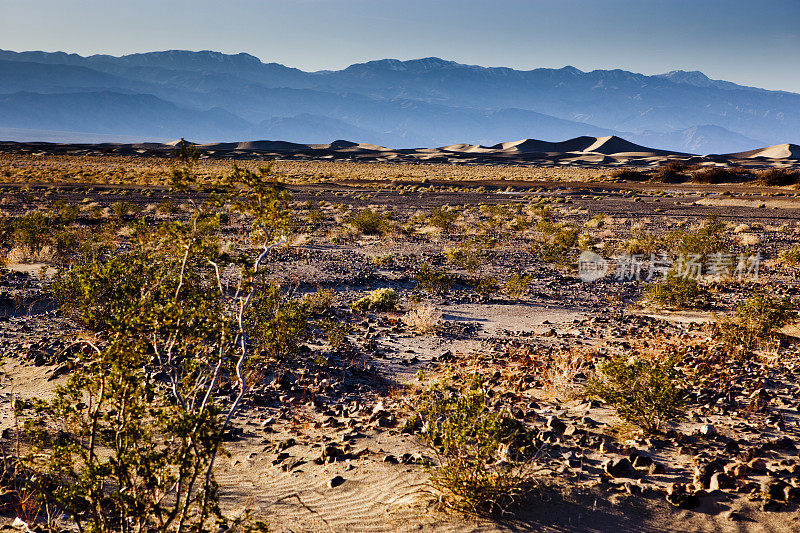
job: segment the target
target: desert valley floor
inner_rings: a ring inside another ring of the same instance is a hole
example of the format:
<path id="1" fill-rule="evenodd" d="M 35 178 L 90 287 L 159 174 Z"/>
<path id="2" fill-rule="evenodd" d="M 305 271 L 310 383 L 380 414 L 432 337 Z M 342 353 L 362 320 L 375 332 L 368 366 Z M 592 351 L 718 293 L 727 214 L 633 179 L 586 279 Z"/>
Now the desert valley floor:
<path id="1" fill-rule="evenodd" d="M 217 468 L 224 510 L 234 516 L 249 509 L 275 531 L 687 531 L 774 532 L 800 530 L 800 328 L 790 321 L 762 338 L 746 356 L 734 356 L 720 324 L 735 319 L 737 306 L 755 295 L 800 300 L 800 193 L 796 181 L 776 186 L 764 172 L 776 167 L 791 177 L 797 165 L 788 151 L 781 162 L 751 161 L 751 166 L 709 160 L 672 166 L 671 179 L 659 179 L 658 171 L 670 158 L 622 169 L 612 156 L 554 166 L 405 161 L 278 160 L 274 169 L 291 195 L 298 230 L 268 256 L 268 273 L 293 299 L 324 293 L 329 301 L 305 330 L 289 360 L 266 361 L 255 375 Z M 172 162 L 161 155 L 92 150 L 89 154 L 13 146 L 0 155 L 0 209 L 7 218 L 77 206 L 71 232 L 123 244 L 137 219 L 149 224 L 187 219 L 194 204 L 208 198 L 213 191 L 171 192 L 163 180 Z M 532 488 L 499 516 L 468 517 L 442 507 L 428 477 L 441 460 L 414 424 L 420 393 L 444 375 L 457 382 L 481 374 L 491 409 L 506 412 L 534 434 L 538 451 L 530 463 Z M 72 255 L 49 244 L 36 253 L 11 247 L 0 283 L 2 370 L 2 444 L 8 455 L 21 441 L 13 400 L 50 397 L 71 373 L 70 345 L 84 334 L 82 327 L 57 307 L 49 288 L 57 269 L 66 268 Z M 647 433 L 623 421 L 612 406 L 587 393 L 586 383 L 614 354 L 675 358 L 684 405 L 658 432 Z M 661 279 L 654 263 L 683 250 L 690 254 L 696 235 L 708 236 L 698 254 L 728 261 L 726 273 L 704 269 L 691 298 L 679 303 L 647 291 Z M 608 261 L 607 275 L 592 281 L 582 279 L 577 258 L 587 250 Z M 353 303 L 379 289 L 391 289 L 398 299 L 388 310 L 358 309 Z M 246 227 L 234 216 L 223 221 L 219 234 L 251 254 Z M 197 171 L 202 177 L 229 172 L 231 161 L 223 153 L 201 160 Z M 9 525 L 19 516 L 18 501 L 0 494 L 0 512 Z M 639 279 L 613 270 L 631 257 L 637 260 Z M 244 154 L 239 164 L 254 169 L 266 155 Z M 702 178 L 709 167 L 726 170 L 712 180 Z M 33 511 L 20 519 L 31 523 L 44 517 Z"/>

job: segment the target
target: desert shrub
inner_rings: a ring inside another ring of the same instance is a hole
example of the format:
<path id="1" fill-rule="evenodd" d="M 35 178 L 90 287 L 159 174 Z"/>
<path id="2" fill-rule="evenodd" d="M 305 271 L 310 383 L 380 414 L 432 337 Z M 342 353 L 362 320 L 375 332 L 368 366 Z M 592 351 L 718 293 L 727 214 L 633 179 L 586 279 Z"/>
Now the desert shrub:
<path id="1" fill-rule="evenodd" d="M 203 529 L 218 520 L 217 489 L 211 471 L 226 425 L 220 406 L 210 399 L 215 386 L 206 381 L 230 360 L 237 349 L 228 333 L 230 318 L 226 315 L 214 273 L 204 265 L 217 258 L 215 242 L 196 243 L 189 226 L 177 225 L 137 241 L 132 250 L 97 260 L 82 262 L 59 274 L 54 291 L 62 301 L 64 310 L 76 317 L 88 328 L 106 340 L 99 346 L 86 341 L 66 384 L 58 388 L 52 401 L 34 400 L 24 428 L 34 444 L 28 465 L 46 472 L 55 485 L 50 494 L 58 507 L 89 531 L 171 530 L 193 527 Z M 162 372 L 162 378 L 154 377 L 153 365 Z M 167 380 L 172 387 L 164 387 L 159 380 Z"/>
<path id="2" fill-rule="evenodd" d="M 655 172 L 654 177 L 655 180 L 667 183 L 675 183 L 685 181 L 687 178 L 686 174 L 692 167 L 682 161 L 674 160 L 666 163 L 658 167 Z"/>
<path id="3" fill-rule="evenodd" d="M 500 288 L 496 278 L 491 276 L 476 276 L 469 279 L 468 283 L 474 291 L 483 296 L 489 296 L 497 292 Z"/>
<path id="4" fill-rule="evenodd" d="M 412 306 L 403 318 L 404 323 L 411 328 L 418 334 L 427 334 L 434 333 L 441 326 L 442 318 L 442 313 L 433 305 L 426 303 L 419 303 Z"/>
<path id="5" fill-rule="evenodd" d="M 307 223 L 314 226 L 321 224 L 325 219 L 324 213 L 320 207 L 318 203 L 313 202 L 310 200 L 305 203 L 305 208 L 307 209 L 306 220 Z"/>
<path id="6" fill-rule="evenodd" d="M 45 245 L 49 244 L 51 239 L 51 219 L 43 213 L 37 211 L 33 211 L 17 217 L 13 220 L 14 236 L 14 243 L 23 247 L 32 254 L 35 255 L 39 253 Z"/>
<path id="7" fill-rule="evenodd" d="M 78 215 L 80 211 L 79 207 L 74 205 L 65 203 L 58 211 L 58 221 L 60 225 L 69 225 L 73 223 L 77 220 Z"/>
<path id="8" fill-rule="evenodd" d="M 795 245 L 790 248 L 780 252 L 778 258 L 780 263 L 789 266 L 794 266 L 800 263 L 800 245 Z"/>
<path id="9" fill-rule="evenodd" d="M 378 266 L 384 268 L 391 267 L 395 262 L 395 257 L 392 253 L 387 253 L 377 256 L 373 257 L 373 262 Z"/>
<path id="10" fill-rule="evenodd" d="M 620 251 L 632 255 L 650 255 L 664 249 L 666 243 L 664 238 L 653 233 L 639 231 L 629 239 L 622 242 L 619 247 Z"/>
<path id="11" fill-rule="evenodd" d="M 124 220 L 130 215 L 134 215 L 140 211 L 139 205 L 129 202 L 119 201 L 115 202 L 110 206 L 115 218 L 120 221 Z"/>
<path id="12" fill-rule="evenodd" d="M 764 171 L 758 172 L 757 177 L 763 184 L 770 186 L 785 186 L 794 185 L 800 183 L 800 171 L 789 169 L 781 169 L 773 168 Z"/>
<path id="13" fill-rule="evenodd" d="M 331 289 L 321 289 L 307 295 L 303 298 L 303 303 L 306 307 L 310 315 L 320 315 L 329 310 L 336 296 L 336 292 Z"/>
<path id="14" fill-rule="evenodd" d="M 397 292 L 390 288 L 381 288 L 373 290 L 370 294 L 357 300 L 350 305 L 353 310 L 380 312 L 389 311 L 395 308 L 399 299 Z"/>
<path id="15" fill-rule="evenodd" d="M 60 262 L 65 263 L 70 258 L 75 256 L 79 252 L 81 241 L 87 236 L 82 232 L 69 229 L 65 229 L 55 234 L 53 241 L 53 245 L 56 257 Z"/>
<path id="16" fill-rule="evenodd" d="M 797 304 L 787 296 L 780 298 L 763 293 L 759 293 L 738 304 L 735 310 L 730 316 L 718 318 L 717 325 L 722 341 L 729 354 L 739 357 L 748 356 L 759 347 L 760 342 L 773 336 L 779 329 L 797 319 Z"/>
<path id="17" fill-rule="evenodd" d="M 161 202 L 157 205 L 156 209 L 158 213 L 166 215 L 173 214 L 178 212 L 178 208 L 173 200 L 168 199 Z"/>
<path id="18" fill-rule="evenodd" d="M 684 275 L 673 268 L 668 272 L 664 278 L 647 286 L 644 291 L 643 300 L 648 303 L 668 309 L 682 309 L 702 307 L 706 305 L 707 291 L 694 277 Z"/>
<path id="19" fill-rule="evenodd" d="M 530 465 L 538 450 L 532 435 L 522 424 L 507 413 L 494 411 L 490 407 L 481 377 L 474 376 L 460 388 L 445 380 L 434 383 L 422 396 L 417 414 L 422 427 L 421 436 L 438 458 L 438 465 L 429 467 L 430 484 L 441 494 L 441 501 L 446 506 L 471 515 L 487 515 L 501 512 L 522 495 L 531 482 Z"/>
<path id="20" fill-rule="evenodd" d="M 325 318 L 316 321 L 316 325 L 324 334 L 327 338 L 331 349 L 335 350 L 341 347 L 347 340 L 347 336 L 350 332 L 352 328 L 349 324 L 333 319 Z"/>
<path id="21" fill-rule="evenodd" d="M 519 298 L 527 294 L 530 289 L 533 277 L 529 275 L 525 275 L 518 273 L 514 273 L 509 277 L 504 286 L 504 290 L 506 294 L 515 299 Z"/>
<path id="22" fill-rule="evenodd" d="M 571 255 L 573 250 L 578 245 L 579 233 L 578 229 L 570 225 L 555 223 L 546 219 L 541 221 L 537 225 L 537 229 L 542 236 L 532 244 L 532 249 L 535 255 L 546 262 L 561 265 L 568 265 L 572 264 L 572 259 Z"/>
<path id="23" fill-rule="evenodd" d="M 432 294 L 441 294 L 447 291 L 453 284 L 453 276 L 445 270 L 433 267 L 424 262 L 416 271 L 413 276 L 416 282 L 418 287 Z"/>
<path id="24" fill-rule="evenodd" d="M 427 218 L 428 223 L 433 226 L 445 231 L 449 230 L 460 215 L 459 211 L 451 210 L 447 210 L 443 208 L 437 208 L 430 213 Z"/>
<path id="25" fill-rule="evenodd" d="M 465 243 L 453 248 L 448 248 L 443 251 L 445 258 L 451 263 L 470 272 L 474 272 L 480 267 L 483 256 L 483 249 Z"/>
<path id="26" fill-rule="evenodd" d="M 266 166 L 261 167 L 255 172 L 233 165 L 231 174 L 225 177 L 224 184 L 236 193 L 231 197 L 231 210 L 251 216 L 253 221 L 252 226 L 253 234 L 258 234 L 261 242 L 266 246 L 280 239 L 284 239 L 297 229 L 297 223 L 293 215 L 291 204 L 292 196 L 273 173 L 274 162 L 270 161 Z M 223 201 L 218 201 L 217 205 L 223 205 Z"/>
<path id="27" fill-rule="evenodd" d="M 645 181 L 648 179 L 648 175 L 643 172 L 631 169 L 619 169 L 612 172 L 610 176 L 612 179 L 628 181 Z"/>
<path id="28" fill-rule="evenodd" d="M 724 237 L 725 229 L 725 225 L 716 214 L 705 219 L 698 227 L 688 231 L 677 231 L 671 232 L 666 236 L 666 240 L 675 252 L 686 255 L 684 256 L 693 255 L 700 256 L 702 262 L 705 262 L 710 254 L 721 252 L 725 247 L 725 241 Z"/>
<path id="29" fill-rule="evenodd" d="M 200 152 L 194 144 L 188 142 L 182 137 L 172 153 L 173 161 L 170 174 L 170 184 L 172 189 L 178 191 L 184 191 L 188 190 L 196 184 L 197 178 L 195 173 L 195 169 L 200 157 Z"/>
<path id="30" fill-rule="evenodd" d="M 739 182 L 750 178 L 751 176 L 747 170 L 738 168 L 716 167 L 706 167 L 693 173 L 692 180 L 698 183 L 716 184 L 730 182 Z"/>
<path id="31" fill-rule="evenodd" d="M 607 215 L 601 213 L 601 214 L 596 215 L 586 222 L 585 226 L 588 228 L 592 228 L 597 229 L 602 228 L 605 224 L 607 219 Z"/>
<path id="32" fill-rule="evenodd" d="M 265 360 L 286 360 L 297 353 L 301 341 L 309 329 L 309 309 L 307 300 L 289 299 L 276 281 L 272 281 L 255 292 L 250 305 L 244 318 L 247 337 L 253 348 L 253 353 L 257 356 L 252 359 L 253 364 L 259 364 Z"/>
<path id="33" fill-rule="evenodd" d="M 683 390 L 679 387 L 680 375 L 672 359 L 660 360 L 635 355 L 630 357 L 618 354 L 599 365 L 596 374 L 589 379 L 586 389 L 589 394 L 598 397 L 614 408 L 622 419 L 638 426 L 647 432 L 657 432 L 668 422 L 680 416 L 685 402 Z"/>
<path id="34" fill-rule="evenodd" d="M 253 347 L 246 330 L 250 306 L 261 294 L 258 278 L 272 246 L 265 246 L 256 259 L 234 258 L 222 252 L 213 216 L 198 208 L 188 222 L 169 222 L 152 231 L 141 221 L 135 224 L 125 247 L 91 253 L 57 275 L 53 289 L 64 310 L 92 333 L 76 343 L 79 348 L 66 383 L 58 387 L 53 398 L 17 402 L 14 409 L 24 420 L 24 434 L 31 446 L 24 463 L 50 484 L 44 495 L 58 514 L 73 520 L 81 531 L 105 532 L 118 531 L 210 531 L 228 527 L 218 505 L 219 488 L 214 476 L 215 460 L 249 384 L 245 370 Z M 252 223 L 269 227 L 271 208 L 244 211 Z M 231 298 L 224 289 L 221 272 L 238 272 L 238 292 Z M 236 191 L 260 205 L 269 194 L 255 194 L 256 187 Z"/>
<path id="35" fill-rule="evenodd" d="M 357 231 L 363 234 L 368 235 L 381 234 L 386 232 L 390 227 L 387 216 L 379 212 L 366 208 L 345 218 L 345 222 L 349 224 Z"/>

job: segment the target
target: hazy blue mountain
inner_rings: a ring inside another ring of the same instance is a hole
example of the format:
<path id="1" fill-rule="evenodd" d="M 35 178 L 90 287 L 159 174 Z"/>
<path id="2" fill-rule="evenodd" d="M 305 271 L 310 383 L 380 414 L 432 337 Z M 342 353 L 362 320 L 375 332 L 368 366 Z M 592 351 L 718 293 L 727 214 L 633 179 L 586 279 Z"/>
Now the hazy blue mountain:
<path id="1" fill-rule="evenodd" d="M 40 94 L 24 92 L 0 96 L 0 115 L 3 127 L 33 130 L 96 133 L 139 135 L 146 137 L 173 138 L 183 136 L 205 138 L 210 133 L 216 133 L 214 138 L 233 139 L 250 126 L 248 122 L 222 109 L 200 111 L 184 108 L 150 95 L 132 95 L 103 91 L 93 92 L 50 94 Z"/>
<path id="2" fill-rule="evenodd" d="M 322 142 L 357 134 L 365 137 L 352 140 L 400 147 L 438 146 L 462 142 L 487 144 L 522 138 L 562 139 L 582 135 L 619 135 L 629 139 L 674 150 L 694 152 L 729 152 L 759 145 L 800 142 L 800 94 L 764 90 L 711 79 L 698 71 L 676 71 L 652 77 L 622 70 L 581 71 L 575 68 L 520 70 L 465 65 L 436 58 L 402 61 L 389 59 L 356 64 L 339 71 L 306 72 L 274 63 L 264 63 L 249 54 L 228 55 L 215 52 L 166 51 L 122 56 L 0 51 L 0 94 L 14 94 L 14 109 L 7 103 L 0 113 L 0 126 L 35 130 L 46 124 L 75 132 L 157 136 L 168 130 L 184 136 L 201 135 L 204 139 L 243 138 L 261 130 L 296 142 Z M 77 94 L 109 93 L 95 101 L 84 96 L 79 112 L 72 111 Z M 146 108 L 152 104 L 157 111 L 170 104 L 171 124 L 158 112 Z M 51 95 L 35 104 L 34 94 Z M 15 93 L 29 93 L 24 99 Z"/>

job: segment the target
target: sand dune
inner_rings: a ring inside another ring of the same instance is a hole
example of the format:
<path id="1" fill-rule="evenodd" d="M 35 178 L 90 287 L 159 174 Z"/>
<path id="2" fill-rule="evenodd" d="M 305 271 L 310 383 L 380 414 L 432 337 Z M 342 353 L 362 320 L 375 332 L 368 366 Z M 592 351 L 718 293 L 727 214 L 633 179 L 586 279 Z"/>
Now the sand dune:
<path id="1" fill-rule="evenodd" d="M 786 143 L 739 153 L 726 154 L 724 155 L 741 159 L 767 158 L 768 159 L 787 159 L 800 161 L 800 146 L 793 144 Z"/>
<path id="2" fill-rule="evenodd" d="M 527 138 L 488 146 L 468 143 L 458 143 L 436 148 L 418 148 L 394 149 L 372 144 L 339 139 L 326 144 L 305 144 L 273 140 L 262 140 L 200 144 L 199 148 L 210 156 L 245 158 L 313 158 L 335 160 L 421 162 L 516 165 L 610 167 L 628 166 L 637 167 L 656 167 L 676 158 L 688 164 L 710 164 L 746 166 L 753 169 L 775 166 L 800 168 L 800 146 L 787 143 L 739 153 L 696 155 L 641 146 L 616 136 L 595 137 L 591 136 L 580 136 L 568 140 L 555 142 Z M 91 144 L 28 143 L 0 142 L 0 147 L 23 151 L 38 150 L 56 153 L 64 153 L 93 151 L 122 154 L 170 152 L 179 141 L 163 144 L 153 143 L 119 144 L 115 143 Z"/>

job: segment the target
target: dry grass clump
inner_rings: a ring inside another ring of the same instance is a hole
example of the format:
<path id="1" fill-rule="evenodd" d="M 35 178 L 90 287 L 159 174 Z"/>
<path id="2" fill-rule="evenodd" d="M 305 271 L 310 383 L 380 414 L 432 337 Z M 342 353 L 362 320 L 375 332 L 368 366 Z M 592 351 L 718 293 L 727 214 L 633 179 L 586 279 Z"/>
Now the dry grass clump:
<path id="1" fill-rule="evenodd" d="M 435 333 L 442 325 L 442 312 L 432 305 L 428 303 L 417 303 L 407 312 L 403 318 L 404 323 L 415 331 L 415 333 L 423 335 Z"/>
<path id="2" fill-rule="evenodd" d="M 550 400 L 568 401 L 585 395 L 585 384 L 579 383 L 578 378 L 584 375 L 590 367 L 590 363 L 585 355 L 574 351 L 561 351 L 553 354 L 543 360 L 538 358 L 539 376 L 543 397 Z"/>

